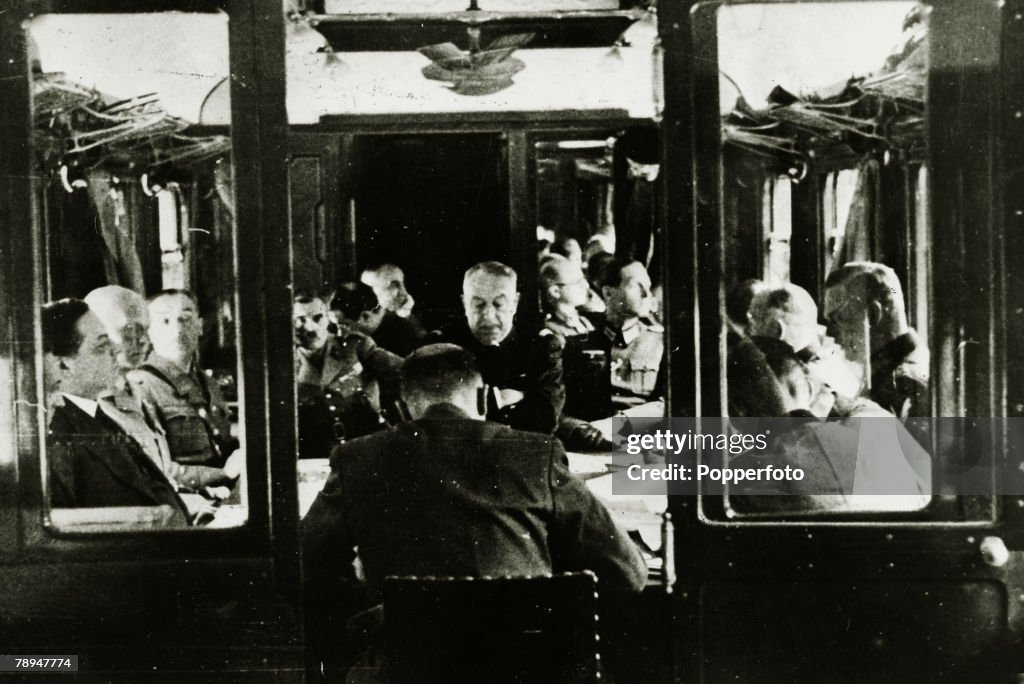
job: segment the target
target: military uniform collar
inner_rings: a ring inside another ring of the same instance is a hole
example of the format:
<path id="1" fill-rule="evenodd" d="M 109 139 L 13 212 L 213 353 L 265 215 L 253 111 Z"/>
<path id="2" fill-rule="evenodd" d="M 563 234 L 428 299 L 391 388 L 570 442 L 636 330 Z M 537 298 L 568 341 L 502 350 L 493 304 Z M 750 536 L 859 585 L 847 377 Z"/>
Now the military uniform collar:
<path id="1" fill-rule="evenodd" d="M 189 379 L 198 373 L 194 363 L 190 364 L 188 368 L 184 369 L 176 363 L 153 352 L 147 359 L 146 364 L 155 368 L 164 374 L 169 379 L 176 384 L 182 379 Z"/>
<path id="2" fill-rule="evenodd" d="M 637 316 L 627 320 L 621 328 L 617 329 L 608 322 L 604 329 L 604 334 L 611 342 L 626 345 L 628 345 L 638 338 L 642 330 L 641 320 Z"/>

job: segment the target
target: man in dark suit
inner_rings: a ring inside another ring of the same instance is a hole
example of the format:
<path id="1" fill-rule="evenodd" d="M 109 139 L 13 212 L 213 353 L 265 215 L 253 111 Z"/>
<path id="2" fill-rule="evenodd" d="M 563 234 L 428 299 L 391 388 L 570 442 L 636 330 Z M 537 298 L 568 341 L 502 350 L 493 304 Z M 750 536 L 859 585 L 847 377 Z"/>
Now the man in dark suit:
<path id="1" fill-rule="evenodd" d="M 453 344 L 436 344 L 416 350 L 402 366 L 403 397 L 413 421 L 388 432 L 379 433 L 341 445 L 333 452 L 331 477 L 305 519 L 306 567 L 321 568 L 326 558 L 337 553 L 346 564 L 359 554 L 371 592 L 379 588 L 384 576 L 394 574 L 447 575 L 534 575 L 571 570 L 592 569 L 606 587 L 639 591 L 646 580 L 646 566 L 633 544 L 612 522 L 604 506 L 568 471 L 560 442 L 550 437 L 511 429 L 484 419 L 481 393 L 484 387 L 474 356 Z"/>
<path id="2" fill-rule="evenodd" d="M 477 358 L 484 381 L 491 389 L 488 399 L 488 417 L 516 429 L 549 434 L 555 431 L 565 400 L 565 389 L 562 376 L 562 355 L 565 341 L 560 336 L 544 328 L 537 331 L 518 330 L 514 324 L 519 298 L 516 272 L 502 263 L 490 261 L 477 264 L 466 271 L 463 282 L 463 301 L 465 320 L 428 334 L 423 341 L 428 344 L 442 342 L 455 344 L 471 352 Z"/>
<path id="3" fill-rule="evenodd" d="M 383 316 L 373 331 L 369 332 L 380 347 L 403 357 L 415 349 L 426 332 L 413 311 L 415 301 L 406 288 L 404 271 L 396 265 L 386 263 L 364 270 L 361 275 L 361 282 L 371 287 L 383 311 Z"/>
<path id="4" fill-rule="evenodd" d="M 59 387 L 62 396 L 55 401 L 47 436 L 47 454 L 50 476 L 51 503 L 55 507 L 165 506 L 169 512 L 168 525 L 186 526 L 190 514 L 173 485 L 133 438 L 123 431 L 99 406 L 97 398 L 112 391 L 117 378 L 115 349 L 103 325 L 83 300 L 67 299 L 49 304 L 43 309 L 42 328 L 46 374 L 59 373 L 59 380 L 46 378 L 46 387 Z"/>
<path id="5" fill-rule="evenodd" d="M 334 451 L 331 476 L 304 521 L 304 559 L 308 590 L 318 609 L 329 611 L 331 601 L 351 601 L 351 594 L 339 597 L 340 588 L 358 584 L 354 564 L 358 552 L 369 597 L 365 603 L 340 606 L 338 611 L 349 615 L 378 601 L 383 579 L 387 575 L 525 576 L 584 569 L 595 571 L 603 588 L 640 591 L 648 575 L 642 558 L 629 538 L 615 526 L 603 505 L 567 469 L 562 445 L 552 437 L 516 430 L 484 420 L 483 384 L 474 356 L 453 344 L 437 344 L 418 349 L 402 365 L 403 397 L 413 420 L 389 432 L 378 433 L 342 445 Z M 330 630 L 321 625 L 310 631 L 321 635 Z"/>

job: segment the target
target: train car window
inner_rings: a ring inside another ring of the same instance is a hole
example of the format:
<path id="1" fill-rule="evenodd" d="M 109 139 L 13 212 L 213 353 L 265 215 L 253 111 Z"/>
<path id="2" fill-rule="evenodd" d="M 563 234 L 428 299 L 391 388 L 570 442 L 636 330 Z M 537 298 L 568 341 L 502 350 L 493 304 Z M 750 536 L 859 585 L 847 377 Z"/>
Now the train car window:
<path id="1" fill-rule="evenodd" d="M 858 175 L 856 169 L 843 169 L 826 174 L 823 190 L 823 226 L 825 258 L 825 272 L 831 272 L 835 258 L 841 247 L 855 194 Z"/>
<path id="2" fill-rule="evenodd" d="M 43 371 L 47 428 L 43 453 L 48 523 L 59 531 L 94 532 L 241 526 L 248 517 L 236 319 L 236 233 L 232 212 L 230 120 L 220 86 L 228 77 L 228 26 L 225 14 L 43 14 L 25 22 L 33 77 L 37 190 L 35 200 L 43 239 L 37 284 L 46 302 L 41 313 Z"/>
<path id="3" fill-rule="evenodd" d="M 954 487 L 944 480 L 952 439 L 931 419 L 936 386 L 929 363 L 931 270 L 926 125 L 928 110 L 926 85 L 929 73 L 928 7 L 908 2 L 824 3 L 728 4 L 715 8 L 723 150 L 724 218 L 759 215 L 737 205 L 759 201 L 761 255 L 752 259 L 758 240 L 743 248 L 742 233 L 753 237 L 751 226 L 723 225 L 733 253 L 726 262 L 728 339 L 726 365 L 729 413 L 736 428 L 744 418 L 800 417 L 800 427 L 776 425 L 770 451 L 775 464 L 809 458 L 814 468 L 831 464 L 830 474 L 812 470 L 818 489 L 790 496 L 749 497 L 741 487 L 727 488 L 724 505 L 704 502 L 708 518 L 735 521 L 787 518 L 840 520 L 879 513 L 909 521 L 989 519 L 993 510 L 980 498 L 953 495 Z M 762 194 L 758 200 L 738 189 L 760 173 Z M 751 263 L 760 264 L 760 273 L 742 270 Z M 876 477 L 878 488 L 863 484 Z"/>
<path id="4" fill-rule="evenodd" d="M 631 2 L 623 3 L 618 0 L 429 0 L 425 2 L 421 0 L 323 0 L 324 10 L 329 14 L 440 14 L 466 11 L 525 12 L 618 10 L 625 6 L 629 7 L 640 6 L 640 2 Z"/>
<path id="5" fill-rule="evenodd" d="M 792 234 L 792 190 L 790 178 L 786 176 L 776 176 L 765 179 L 764 200 L 763 204 L 765 213 L 763 227 L 764 258 L 762 266 L 765 280 L 769 285 L 780 286 L 790 281 L 790 242 Z"/>

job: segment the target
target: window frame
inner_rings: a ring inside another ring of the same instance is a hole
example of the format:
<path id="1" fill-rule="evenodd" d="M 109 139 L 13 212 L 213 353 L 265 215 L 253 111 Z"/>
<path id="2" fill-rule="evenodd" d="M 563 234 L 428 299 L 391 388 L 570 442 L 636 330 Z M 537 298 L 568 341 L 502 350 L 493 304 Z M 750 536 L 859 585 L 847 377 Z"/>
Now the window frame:
<path id="1" fill-rule="evenodd" d="M 3 232 L 4 256 L 0 258 L 0 344 L 7 348 L 0 361 L 11 365 L 10 398 L 0 404 L 0 423 L 11 425 L 10 461 L 0 460 L 0 497 L 15 503 L 16 514 L 2 517 L 0 537 L 17 541 L 0 549 L 0 559 L 29 562 L 64 560 L 194 559 L 274 555 L 297 578 L 297 496 L 294 458 L 271 458 L 271 454 L 295 454 L 293 370 L 289 357 L 268 350 L 291 348 L 290 265 L 285 253 L 271 246 L 287 241 L 287 204 L 263 199 L 286 196 L 284 165 L 288 130 L 285 108 L 284 49 L 284 18 L 277 0 L 215 2 L 90 0 L 79 2 L 21 0 L 0 18 L 0 34 L 5 38 L 0 93 L 7 104 L 0 144 L 0 183 L 11 202 L 1 203 L 0 219 L 9 229 Z M 232 79 L 232 156 L 236 170 L 235 254 L 237 282 L 239 392 L 243 396 L 249 515 L 245 527 L 217 530 L 165 530 L 104 534 L 69 532 L 47 526 L 41 452 L 45 434 L 45 417 L 37 401 L 42 383 L 39 311 L 43 300 L 43 247 L 32 201 L 37 183 L 31 146 L 31 79 L 23 21 L 39 13 L 83 13 L 212 12 L 226 10 L 229 18 L 227 38 Z M 244 240 L 236 226 L 247 226 Z"/>

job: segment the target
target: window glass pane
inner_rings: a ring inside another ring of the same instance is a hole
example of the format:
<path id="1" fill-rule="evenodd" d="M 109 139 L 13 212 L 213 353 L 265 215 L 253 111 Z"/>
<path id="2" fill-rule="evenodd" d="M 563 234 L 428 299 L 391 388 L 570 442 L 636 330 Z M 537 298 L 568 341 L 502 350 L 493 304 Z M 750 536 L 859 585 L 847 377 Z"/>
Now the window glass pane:
<path id="1" fill-rule="evenodd" d="M 928 10 L 922 5 L 904 2 L 727 5 L 717 10 L 720 100 L 726 156 L 722 176 L 727 188 L 759 168 L 763 177 L 761 283 L 752 283 L 727 270 L 729 333 L 727 368 L 730 413 L 741 432 L 740 418 L 799 417 L 800 425 L 778 426 L 768 452 L 774 465 L 800 459 L 821 484 L 815 492 L 791 486 L 800 496 L 739 497 L 735 487 L 722 514 L 730 517 L 915 512 L 929 506 L 933 516 L 958 518 L 962 515 L 955 497 L 931 496 L 942 488 L 930 465 L 934 434 L 914 417 L 931 415 L 927 335 L 917 326 L 926 323 L 929 223 L 918 171 L 925 146 Z M 802 204 L 809 189 L 817 188 L 820 211 L 794 211 L 797 186 Z M 908 484 L 899 496 L 872 496 L 900 477 Z M 808 245 L 820 244 L 820 255 L 808 254 Z M 865 447 L 872 438 L 880 439 L 873 450 Z M 751 454 L 735 459 L 739 468 Z M 880 125 L 893 133 L 879 136 Z M 814 264 L 796 262 L 814 256 Z"/>
<path id="2" fill-rule="evenodd" d="M 235 236 L 231 179 L 229 112 L 225 84 L 228 73 L 227 20 L 223 14 L 41 15 L 26 23 L 31 52 L 37 160 L 37 204 L 43 245 L 41 282 L 47 303 L 41 312 L 48 430 L 45 453 L 50 522 L 59 528 L 88 531 L 237 526 L 247 519 L 236 328 Z"/>

